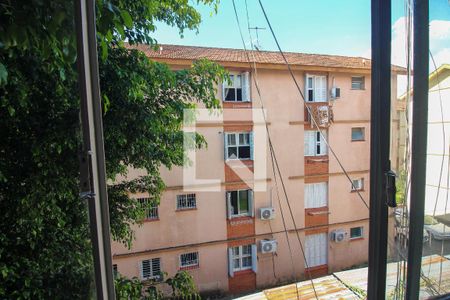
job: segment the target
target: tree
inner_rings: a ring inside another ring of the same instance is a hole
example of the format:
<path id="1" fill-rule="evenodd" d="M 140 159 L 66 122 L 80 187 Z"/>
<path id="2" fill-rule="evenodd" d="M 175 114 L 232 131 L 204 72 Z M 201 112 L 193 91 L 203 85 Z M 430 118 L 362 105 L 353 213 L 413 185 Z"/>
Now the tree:
<path id="1" fill-rule="evenodd" d="M 55 1 L 28 0 L 12 1 L 0 0 L 0 131 L 2 139 L 0 146 L 0 207 L 2 214 L 0 221 L 0 297 L 17 299 L 88 298 L 92 281 L 92 266 L 86 205 L 79 197 L 78 158 L 81 141 L 79 119 L 79 101 L 76 66 L 76 42 L 74 32 L 73 2 L 61 0 Z M 208 107 L 218 107 L 214 86 L 226 76 L 225 71 L 216 64 L 206 61 L 198 61 L 188 70 L 172 71 L 166 65 L 150 61 L 141 52 L 124 48 L 124 39 L 131 43 L 156 43 L 151 36 L 156 27 L 154 22 L 161 21 L 179 28 L 181 35 L 185 29 L 197 30 L 201 20 L 198 12 L 185 0 L 98 0 L 96 2 L 100 76 L 104 110 L 104 134 L 108 178 L 114 180 L 119 175 L 125 175 L 128 166 L 147 170 L 147 176 L 109 186 L 110 215 L 113 238 L 130 245 L 133 238 L 131 226 L 141 221 L 146 209 L 128 197 L 128 192 L 143 190 L 150 192 L 153 201 L 158 202 L 160 193 L 164 187 L 158 170 L 161 165 L 169 167 L 183 163 L 181 122 L 183 109 L 192 107 L 197 102 L 203 102 Z M 191 147 L 203 147 L 207 142 L 197 134 Z M 201 0 L 197 1 L 217 9 L 217 0 Z"/>

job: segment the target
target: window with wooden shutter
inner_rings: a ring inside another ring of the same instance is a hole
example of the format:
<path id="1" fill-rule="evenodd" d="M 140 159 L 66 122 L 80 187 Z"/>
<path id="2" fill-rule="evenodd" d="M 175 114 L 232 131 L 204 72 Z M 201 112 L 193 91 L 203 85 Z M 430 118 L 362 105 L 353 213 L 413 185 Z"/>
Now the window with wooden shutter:
<path id="1" fill-rule="evenodd" d="M 224 144 L 225 160 L 234 160 L 238 159 L 242 160 L 247 159 L 253 159 L 252 151 L 253 153 L 253 134 L 250 132 L 242 132 L 238 133 L 225 133 L 225 140 Z"/>
<path id="2" fill-rule="evenodd" d="M 306 101 L 311 102 L 326 102 L 327 100 L 327 78 L 326 76 L 318 75 L 307 75 L 306 78 L 306 82 L 305 95 Z"/>
<path id="3" fill-rule="evenodd" d="M 327 146 L 325 142 L 324 138 L 326 138 L 326 131 L 322 131 L 323 137 L 322 136 L 319 131 L 304 131 L 304 155 L 307 156 L 317 156 L 326 155 L 327 153 Z"/>
<path id="4" fill-rule="evenodd" d="M 311 208 L 326 207 L 328 204 L 328 183 L 326 182 L 321 182 L 319 183 L 305 184 L 304 194 L 305 208 L 306 209 Z"/>
<path id="5" fill-rule="evenodd" d="M 327 233 L 320 233 L 318 234 L 306 235 L 305 240 L 305 247 L 306 267 L 310 268 L 313 267 L 327 264 L 328 256 L 327 246 L 328 247 Z"/>
<path id="6" fill-rule="evenodd" d="M 238 102 L 247 102 L 251 101 L 250 96 L 250 72 L 244 72 L 242 73 L 231 73 L 229 77 L 229 82 L 225 81 L 222 86 L 223 96 L 223 101 Z"/>
<path id="7" fill-rule="evenodd" d="M 231 268 L 230 275 L 235 273 L 233 272 L 245 270 L 252 269 L 256 272 L 256 245 L 246 245 L 238 246 L 230 248 L 229 253 L 229 259 L 231 259 L 230 268 Z"/>
<path id="8" fill-rule="evenodd" d="M 254 212 L 253 205 L 253 190 L 237 190 L 235 191 L 230 191 L 226 192 L 227 203 L 228 207 L 228 218 L 234 217 L 243 216 L 254 216 L 253 210 Z"/>

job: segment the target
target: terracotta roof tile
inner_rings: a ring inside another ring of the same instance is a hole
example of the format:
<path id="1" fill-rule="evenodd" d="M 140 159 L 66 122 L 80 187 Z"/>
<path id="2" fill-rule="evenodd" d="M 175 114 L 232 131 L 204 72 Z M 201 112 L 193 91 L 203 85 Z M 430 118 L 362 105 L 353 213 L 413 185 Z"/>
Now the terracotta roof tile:
<path id="1" fill-rule="evenodd" d="M 148 57 L 158 59 L 196 60 L 203 58 L 218 62 L 239 62 L 248 63 L 245 51 L 241 49 L 219 48 L 191 46 L 170 45 L 160 44 L 160 51 L 154 51 L 149 45 L 136 45 L 128 47 L 138 49 L 144 52 Z M 312 54 L 285 52 L 285 56 L 291 65 L 302 66 L 313 66 L 341 68 L 370 69 L 371 65 L 371 60 L 366 58 L 331 55 Z M 284 60 L 279 52 L 267 51 L 252 51 L 249 55 L 251 62 L 263 64 L 284 64 Z M 405 69 L 393 65 L 393 69 L 400 72 Z"/>

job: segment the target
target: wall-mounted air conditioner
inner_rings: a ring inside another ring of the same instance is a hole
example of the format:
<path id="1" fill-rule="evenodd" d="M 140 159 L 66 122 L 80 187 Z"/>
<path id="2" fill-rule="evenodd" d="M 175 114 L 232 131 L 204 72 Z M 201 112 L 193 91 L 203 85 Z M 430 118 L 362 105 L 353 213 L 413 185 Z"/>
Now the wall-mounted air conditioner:
<path id="1" fill-rule="evenodd" d="M 275 211 L 273 207 L 270 207 L 266 208 L 261 208 L 260 211 L 260 218 L 263 220 L 269 220 L 274 219 L 275 215 Z"/>
<path id="2" fill-rule="evenodd" d="M 336 87 L 333 87 L 331 90 L 331 96 L 333 99 L 340 98 L 340 88 Z"/>
<path id="3" fill-rule="evenodd" d="M 334 231 L 331 233 L 331 241 L 333 241 L 337 243 L 344 241 L 346 234 L 346 233 L 343 229 L 339 229 Z"/>
<path id="4" fill-rule="evenodd" d="M 275 253 L 277 250 L 277 241 L 275 240 L 261 240 L 260 243 L 261 249 L 261 253 Z"/>

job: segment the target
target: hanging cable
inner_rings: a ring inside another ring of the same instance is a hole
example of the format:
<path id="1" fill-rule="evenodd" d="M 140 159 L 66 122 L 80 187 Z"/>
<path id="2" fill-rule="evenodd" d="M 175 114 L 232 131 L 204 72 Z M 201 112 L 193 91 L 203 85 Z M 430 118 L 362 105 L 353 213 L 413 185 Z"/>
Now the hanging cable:
<path id="1" fill-rule="evenodd" d="M 443 109 L 443 105 L 439 78 L 438 69 L 433 55 L 430 49 L 429 53 L 435 70 L 438 89 L 438 94 L 439 98 L 442 127 L 443 145 L 443 149 L 439 179 L 438 189 L 434 206 L 433 217 L 435 217 L 438 202 L 439 198 L 439 194 L 441 187 L 441 183 L 443 171 L 444 160 L 446 149 L 446 136 L 444 120 Z M 449 156 L 447 165 L 448 169 L 447 171 L 446 194 L 446 199 L 444 207 L 444 216 L 447 212 L 447 209 L 449 197 L 450 171 L 450 156 Z M 438 288 L 440 291 L 441 287 L 443 267 L 443 263 L 441 259 L 440 266 Z M 441 244 L 441 249 L 440 256 L 443 257 L 444 253 L 444 239 L 442 239 Z M 445 225 L 443 229 L 445 236 Z"/>
<path id="2" fill-rule="evenodd" d="M 273 164 L 272 167 L 275 165 L 280 179 L 293 223 L 295 231 L 299 244 L 301 251 L 305 264 L 306 272 L 309 276 L 316 300 L 318 297 L 312 277 L 312 275 L 309 269 L 304 250 L 297 228 L 298 228 L 295 221 L 292 211 L 287 193 L 282 175 L 278 163 L 271 139 L 269 129 L 267 124 L 267 120 L 261 94 L 259 87 L 258 81 L 256 79 L 257 73 L 255 70 L 255 76 L 253 76 L 255 84 L 259 98 L 266 131 L 268 139 L 269 147 Z M 239 18 L 234 0 L 232 2 L 242 42 L 249 66 L 252 68 L 251 62 L 246 47 L 241 28 Z M 290 244 L 288 236 L 285 222 L 283 212 L 282 214 L 283 224 L 286 234 L 288 245 Z M 294 275 L 296 280 L 295 287 L 298 300 L 299 298 L 295 268 L 294 271 Z M 293 257 L 292 252 L 290 246 L 289 247 L 292 261 L 293 261 Z M 282 207 L 280 202 L 280 211 L 282 211 Z M 276 180 L 276 175 L 273 179 Z M 256 64 L 255 69 L 256 71 Z"/>
<path id="3" fill-rule="evenodd" d="M 443 111 L 443 106 L 442 97 L 440 89 L 440 84 L 438 70 L 434 57 L 430 49 L 429 53 L 435 70 L 438 89 L 439 102 L 440 106 L 440 113 L 442 125 L 442 130 L 443 150 L 443 154 L 442 156 L 439 177 L 439 181 L 437 190 L 435 203 L 433 213 L 433 217 L 435 217 L 438 203 L 441 186 L 442 176 L 443 175 L 444 157 L 446 149 L 446 136 Z M 448 189 L 448 184 L 447 187 Z"/>
<path id="4" fill-rule="evenodd" d="M 355 190 L 360 199 L 366 207 L 369 210 L 369 206 L 360 193 L 354 184 L 350 177 L 348 173 L 342 164 L 340 160 L 326 138 L 319 126 L 313 115 L 310 107 L 308 106 L 303 93 L 294 75 L 290 65 L 286 58 L 286 57 L 280 46 L 277 38 L 270 22 L 267 15 L 261 0 L 258 0 L 263 13 L 265 18 L 273 37 L 279 51 L 285 63 L 297 89 L 301 97 L 300 99 L 303 103 L 304 107 L 307 111 L 309 115 L 314 126 L 319 133 L 322 139 L 325 143 L 350 183 L 351 183 L 352 189 Z"/>

